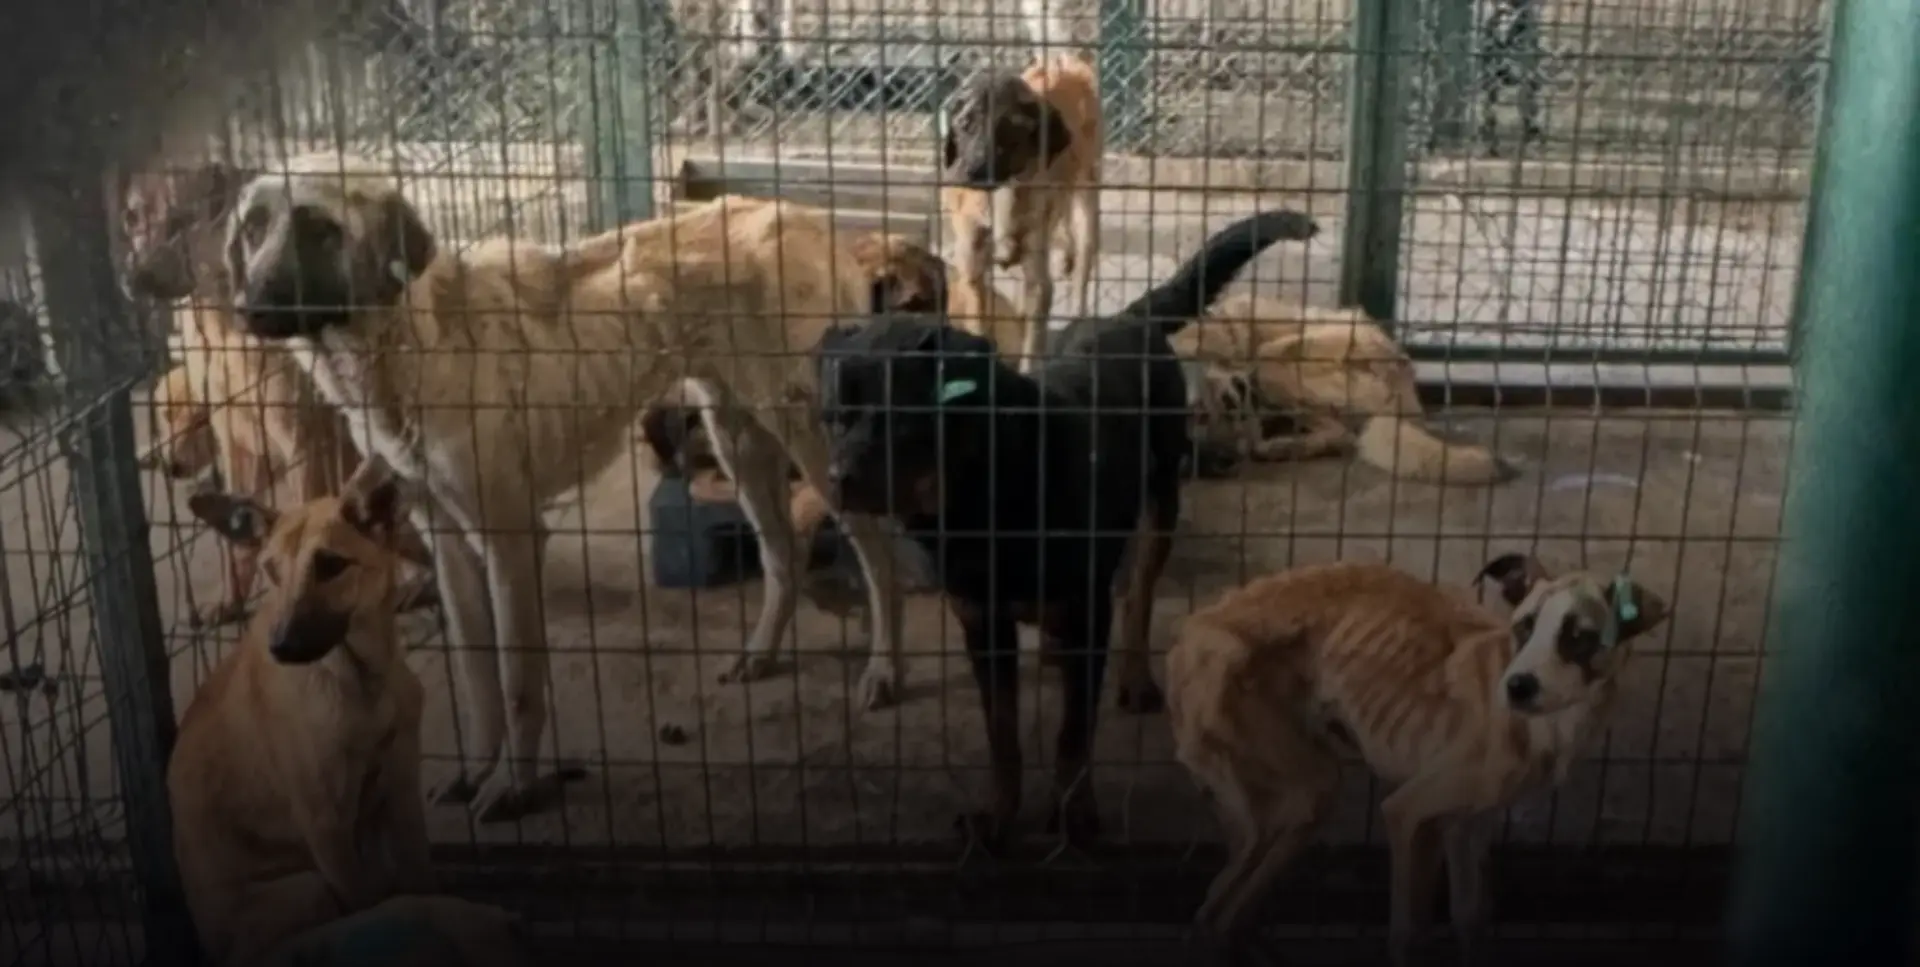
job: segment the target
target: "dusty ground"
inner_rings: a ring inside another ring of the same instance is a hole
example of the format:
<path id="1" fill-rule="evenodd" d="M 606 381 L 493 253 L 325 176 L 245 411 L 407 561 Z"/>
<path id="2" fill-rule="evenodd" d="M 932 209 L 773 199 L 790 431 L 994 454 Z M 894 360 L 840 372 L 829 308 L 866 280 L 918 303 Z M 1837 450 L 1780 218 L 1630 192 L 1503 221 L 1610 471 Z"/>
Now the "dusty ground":
<path id="1" fill-rule="evenodd" d="M 1787 426 L 1778 416 L 1628 412 L 1605 418 L 1510 411 L 1452 415 L 1445 425 L 1526 461 L 1525 477 L 1495 490 L 1441 490 L 1335 462 L 1266 467 L 1242 480 L 1194 485 L 1162 598 L 1158 651 L 1183 612 L 1248 576 L 1307 561 L 1376 557 L 1444 582 L 1465 582 L 1491 554 L 1535 545 L 1548 560 L 1614 567 L 1629 560 L 1638 578 L 1677 601 L 1676 620 L 1643 648 L 1612 734 L 1564 792 L 1514 809 L 1512 836 L 1570 841 L 1723 842 L 1729 837 L 1770 586 Z M 865 651 L 858 632 L 803 605 L 794 649 L 774 677 L 745 688 L 715 682 L 760 594 L 756 585 L 695 594 L 655 589 L 645 580 L 641 506 L 649 484 L 629 460 L 591 486 L 580 512 L 559 517 L 547 576 L 558 754 L 587 761 L 591 774 L 559 809 L 519 826 L 472 828 L 458 809 L 431 812 L 438 840 L 653 845 L 845 844 L 938 839 L 984 778 L 985 753 L 977 705 L 954 631 L 933 600 L 911 605 L 907 702 L 896 711 L 865 713 L 847 701 Z M 96 650 L 72 552 L 77 537 L 60 460 L 48 455 L 39 466 L 9 464 L 1 494 L 11 663 L 39 660 L 62 679 L 59 694 L 0 704 L 0 728 L 15 805 L 0 815 L 0 839 L 113 832 L 118 817 Z M 1171 757 L 1164 719 L 1109 713 L 1103 718 L 1096 780 L 1111 835 L 1124 840 L 1179 844 L 1214 836 L 1214 823 Z M 175 698 L 181 707 L 224 643 L 185 632 L 180 616 L 218 588 L 213 537 L 181 529 L 183 506 L 151 484 L 161 609 L 173 633 Z M 425 741 L 432 782 L 454 752 L 449 679 L 429 621 L 409 627 L 419 643 L 414 660 L 432 695 Z M 1057 698 L 1050 681 L 1030 667 L 1029 682 L 1031 803 L 1040 802 Z M 1355 770 L 1333 835 L 1344 840 L 1368 834 L 1367 781 Z M 655 738 L 669 724 L 685 731 L 686 743 L 666 746 Z"/>

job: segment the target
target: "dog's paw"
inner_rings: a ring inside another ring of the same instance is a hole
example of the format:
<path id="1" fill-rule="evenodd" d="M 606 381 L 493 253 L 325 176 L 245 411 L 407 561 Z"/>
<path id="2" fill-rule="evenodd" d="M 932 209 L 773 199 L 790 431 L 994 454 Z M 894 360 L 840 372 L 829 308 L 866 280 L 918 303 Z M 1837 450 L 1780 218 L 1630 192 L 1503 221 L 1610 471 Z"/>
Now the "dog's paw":
<path id="1" fill-rule="evenodd" d="M 1130 714 L 1154 714 L 1162 711 L 1165 706 L 1164 696 L 1160 688 L 1150 677 L 1139 683 L 1124 683 L 1119 687 L 1118 704 L 1121 710 Z"/>
<path id="2" fill-rule="evenodd" d="M 428 801 L 435 806 L 464 805 L 471 803 L 478 793 L 478 786 L 464 774 L 460 774 L 428 792 Z"/>
<path id="3" fill-rule="evenodd" d="M 197 607 L 191 614 L 190 623 L 193 628 L 213 628 L 239 621 L 248 615 L 248 607 L 244 601 L 228 601 Z"/>
<path id="4" fill-rule="evenodd" d="M 997 856 L 1003 853 L 1010 844 L 1012 837 L 1012 824 L 986 811 L 976 811 L 959 814 L 955 819 L 952 827 L 969 853 L 976 849 L 989 856 Z"/>
<path id="5" fill-rule="evenodd" d="M 1066 799 L 1056 804 L 1056 808 L 1050 812 L 1046 828 L 1048 835 L 1058 835 L 1067 846 L 1084 847 L 1098 840 L 1102 831 L 1097 808 L 1091 796 L 1082 793 Z"/>
<path id="6" fill-rule="evenodd" d="M 504 784 L 482 789 L 468 806 L 479 823 L 488 824 L 517 821 L 537 811 L 536 797 L 533 789 Z"/>
<path id="7" fill-rule="evenodd" d="M 750 682 L 765 677 L 771 672 L 773 663 L 770 655 L 762 654 L 751 654 L 743 652 L 735 657 L 721 673 L 718 680 L 725 684 Z"/>
<path id="8" fill-rule="evenodd" d="M 994 248 L 994 261 L 997 266 L 1004 269 L 1010 268 L 1020 265 L 1026 258 L 1025 246 L 1018 239 L 1003 239 L 997 241 Z"/>
<path id="9" fill-rule="evenodd" d="M 873 664 L 865 669 L 858 684 L 863 706 L 866 710 L 875 711 L 894 705 L 898 697 L 898 680 L 894 671 L 889 665 Z"/>

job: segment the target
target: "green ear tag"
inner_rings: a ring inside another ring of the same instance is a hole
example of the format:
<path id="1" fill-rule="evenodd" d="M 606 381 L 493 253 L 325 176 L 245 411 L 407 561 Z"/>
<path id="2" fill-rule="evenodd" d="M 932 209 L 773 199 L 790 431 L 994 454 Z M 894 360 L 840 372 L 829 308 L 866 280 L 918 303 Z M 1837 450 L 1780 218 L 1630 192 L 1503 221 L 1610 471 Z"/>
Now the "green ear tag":
<path id="1" fill-rule="evenodd" d="M 936 128 L 938 136 L 943 139 L 951 132 L 949 111 L 943 106 L 936 111 Z"/>
<path id="2" fill-rule="evenodd" d="M 1622 622 L 1632 622 L 1639 617 L 1639 609 L 1633 598 L 1633 584 L 1627 576 L 1623 574 L 1615 577 L 1613 585 L 1615 609 L 1618 620 Z"/>
<path id="3" fill-rule="evenodd" d="M 960 379 L 947 382 L 943 385 L 939 401 L 944 404 L 969 395 L 977 389 L 977 383 L 971 380 Z"/>

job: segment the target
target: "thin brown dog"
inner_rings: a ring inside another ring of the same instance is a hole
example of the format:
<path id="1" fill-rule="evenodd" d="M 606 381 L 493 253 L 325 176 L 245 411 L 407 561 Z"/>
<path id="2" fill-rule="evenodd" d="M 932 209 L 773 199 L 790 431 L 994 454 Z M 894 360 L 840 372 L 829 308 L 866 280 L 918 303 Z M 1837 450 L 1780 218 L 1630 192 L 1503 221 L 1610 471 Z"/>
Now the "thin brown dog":
<path id="1" fill-rule="evenodd" d="M 291 500 L 298 503 L 334 492 L 359 461 L 339 416 L 323 403 L 284 349 L 246 335 L 232 318 L 233 288 L 222 256 L 227 217 L 250 173 L 214 160 L 183 169 L 139 173 L 129 180 L 121 212 L 128 245 L 123 281 L 130 293 L 172 303 L 175 326 L 182 344 L 182 365 L 167 376 L 165 420 L 194 420 L 193 411 L 203 411 L 215 445 L 212 450 L 222 486 L 263 501 L 271 498 L 274 485 L 293 469 Z M 223 598 L 193 612 L 195 625 L 221 625 L 244 617 L 256 569 L 250 548 L 231 546 Z M 195 436 L 176 430 L 172 456 L 194 456 L 185 463 L 159 457 L 148 464 L 180 480 L 199 475 L 202 452 L 180 453 L 181 445 L 198 446 Z M 409 527 L 403 539 L 403 554 L 421 569 L 433 566 L 422 541 Z M 414 595 L 408 606 L 427 602 L 428 596 Z"/>
<path id="2" fill-rule="evenodd" d="M 1094 64 L 1074 54 L 1058 53 L 1031 66 L 1021 75 L 999 69 L 974 75 L 963 85 L 951 114 L 943 114 L 943 174 L 949 184 L 941 189 L 941 204 L 953 242 L 955 271 L 976 294 L 975 305 L 989 305 L 989 261 L 1004 268 L 1022 266 L 1024 328 L 1016 368 L 1028 373 L 1040 352 L 1053 311 L 1054 253 L 1060 254 L 1059 274 L 1071 278 L 1075 318 L 1091 318 L 1090 281 L 1099 246 L 1099 183 L 1105 137 Z M 955 323 L 967 327 L 967 317 L 956 316 Z M 994 338 L 984 327 L 971 331 Z"/>
<path id="3" fill-rule="evenodd" d="M 1234 938 L 1271 881 L 1311 834 L 1335 790 L 1341 750 L 1354 750 L 1392 790 L 1382 805 L 1392 858 L 1389 942 L 1393 964 L 1405 966 L 1432 913 L 1434 880 L 1446 858 L 1453 923 L 1467 951 L 1485 924 L 1486 820 L 1525 791 L 1562 781 L 1588 738 L 1603 725 L 1632 642 L 1668 617 L 1666 602 L 1625 575 L 1573 573 L 1554 578 L 1533 558 L 1511 553 L 1489 563 L 1475 582 L 1490 578 L 1513 609 L 1510 619 L 1483 607 L 1460 590 L 1437 587 L 1382 564 L 1345 563 L 1297 568 L 1237 588 L 1188 619 L 1168 659 L 1169 708 L 1179 759 L 1211 795 L 1227 831 L 1229 859 L 1195 918 L 1202 930 L 1217 938 Z"/>
<path id="4" fill-rule="evenodd" d="M 433 886 L 420 781 L 420 724 L 424 694 L 396 633 L 398 529 L 403 513 L 399 484 L 380 460 L 367 460 L 337 497 L 323 497 L 280 513 L 244 494 L 202 493 L 190 498 L 189 508 L 228 541 L 256 549 L 268 587 L 263 606 L 249 622 L 242 641 L 202 685 L 184 715 L 167 773 L 176 848 L 185 894 L 203 945 L 216 964 L 250 964 L 289 937 L 404 893 L 430 892 Z"/>
<path id="5" fill-rule="evenodd" d="M 484 820 L 510 821 L 535 809 L 557 776 L 536 776 L 547 716 L 547 639 L 540 592 L 544 505 L 597 476 L 625 451 L 644 405 L 657 399 L 696 409 L 757 533 L 766 589 L 758 621 L 721 679 L 740 682 L 767 674 L 799 600 L 787 474 L 796 464 L 808 480 L 824 480 L 828 455 L 814 400 L 815 368 L 805 352 L 835 320 L 866 315 L 872 296 L 829 212 L 790 203 L 726 196 L 683 213 L 630 225 L 558 248 L 494 237 L 458 254 L 444 249 L 379 165 L 331 152 L 291 159 L 281 171 L 248 182 L 232 219 L 227 254 L 245 328 L 256 337 L 289 344 L 326 399 L 343 412 L 362 452 L 381 455 L 424 494 L 415 522 L 432 536 L 443 611 L 469 717 L 461 771 L 436 798 L 466 803 Z M 891 556 L 878 518 L 850 513 L 841 519 L 868 579 L 876 628 L 859 698 L 868 709 L 893 703 L 903 667 Z"/>
<path id="6" fill-rule="evenodd" d="M 1513 479 L 1517 469 L 1486 447 L 1441 441 L 1420 423 L 1422 412 L 1411 359 L 1377 324 L 1358 309 L 1331 310 L 1283 304 L 1279 300 L 1242 295 L 1224 299 L 1200 322 L 1171 337 L 1178 354 L 1205 367 L 1204 388 L 1196 401 L 1196 439 L 1229 460 L 1284 461 L 1350 453 L 1398 478 L 1443 484 L 1486 485 Z M 1285 432 L 1269 433 L 1274 421 L 1285 425 Z"/>

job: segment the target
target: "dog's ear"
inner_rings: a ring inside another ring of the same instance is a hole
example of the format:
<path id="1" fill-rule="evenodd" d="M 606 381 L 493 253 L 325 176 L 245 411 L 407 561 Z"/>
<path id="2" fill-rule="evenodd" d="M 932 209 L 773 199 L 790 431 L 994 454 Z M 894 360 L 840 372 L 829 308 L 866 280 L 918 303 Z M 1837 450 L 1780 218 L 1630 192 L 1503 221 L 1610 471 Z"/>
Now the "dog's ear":
<path id="1" fill-rule="evenodd" d="M 1607 586 L 1604 595 L 1609 606 L 1614 612 L 1619 631 L 1619 640 L 1624 641 L 1647 633 L 1662 624 L 1670 614 L 1669 606 L 1663 598 L 1635 582 L 1624 574 L 1620 574 Z"/>
<path id="2" fill-rule="evenodd" d="M 1035 135 L 1039 140 L 1036 145 L 1043 166 L 1050 164 L 1072 144 L 1073 136 L 1062 113 L 1037 96 L 1030 104 L 1035 128 Z"/>
<path id="3" fill-rule="evenodd" d="M 1472 583 L 1476 586 L 1489 579 L 1497 583 L 1502 597 L 1510 606 L 1516 607 L 1524 600 L 1535 584 L 1549 576 L 1543 565 L 1535 558 L 1528 554 L 1512 553 L 1493 559 L 1477 574 Z"/>
<path id="4" fill-rule="evenodd" d="M 369 536 L 384 537 L 393 533 L 403 512 L 403 482 L 384 459 L 377 455 L 368 454 L 342 489 L 342 513 L 347 522 Z"/>
<path id="5" fill-rule="evenodd" d="M 247 497 L 221 492 L 204 492 L 192 495 L 188 502 L 189 510 L 224 539 L 234 544 L 246 547 L 257 547 L 266 539 L 277 519 L 277 513 L 267 506 Z"/>
<path id="6" fill-rule="evenodd" d="M 195 169 L 191 176 L 192 198 L 196 215 L 201 220 L 212 222 L 228 215 L 237 203 L 242 188 L 250 175 L 236 166 L 221 160 L 210 160 Z"/>
<path id="7" fill-rule="evenodd" d="M 399 193 L 388 193 L 381 198 L 375 208 L 375 216 L 368 227 L 369 237 L 365 240 L 378 260 L 383 282 L 390 280 L 400 286 L 423 273 L 437 255 L 437 240 L 424 224 L 411 204 Z M 398 295 L 397 289 L 390 295 Z"/>

